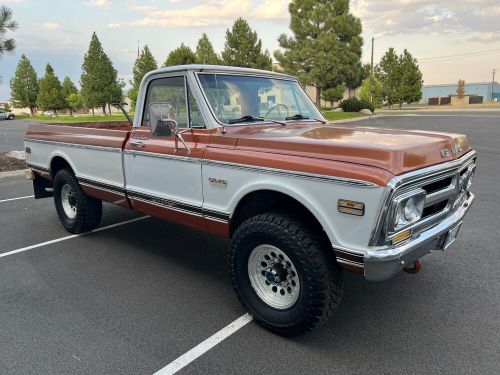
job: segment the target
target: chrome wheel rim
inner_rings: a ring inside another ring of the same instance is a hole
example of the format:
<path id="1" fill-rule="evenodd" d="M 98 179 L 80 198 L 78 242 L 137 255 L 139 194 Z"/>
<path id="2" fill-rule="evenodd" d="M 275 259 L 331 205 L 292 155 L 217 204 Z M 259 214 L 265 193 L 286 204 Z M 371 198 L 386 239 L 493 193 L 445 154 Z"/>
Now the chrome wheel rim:
<path id="1" fill-rule="evenodd" d="M 61 190 L 61 199 L 62 207 L 66 215 L 69 219 L 73 219 L 76 217 L 77 213 L 76 197 L 70 185 L 64 184 Z"/>
<path id="2" fill-rule="evenodd" d="M 298 299 L 300 292 L 300 283 L 297 271 L 294 265 L 290 259 L 283 251 L 276 247 L 271 245 L 264 244 L 256 247 L 251 251 L 248 261 L 248 273 L 251 285 L 254 290 L 261 300 L 273 308 L 281 310 L 289 308 L 295 304 Z"/>

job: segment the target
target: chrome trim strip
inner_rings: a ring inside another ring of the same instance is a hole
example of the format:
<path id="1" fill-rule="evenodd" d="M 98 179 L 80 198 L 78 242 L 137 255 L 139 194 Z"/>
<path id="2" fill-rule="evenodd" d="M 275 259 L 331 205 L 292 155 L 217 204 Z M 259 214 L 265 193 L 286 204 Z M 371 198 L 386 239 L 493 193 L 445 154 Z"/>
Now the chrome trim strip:
<path id="1" fill-rule="evenodd" d="M 337 258 L 337 262 L 340 263 L 349 265 L 360 268 L 364 269 L 364 264 L 362 263 L 351 261 L 347 259 L 341 258 Z"/>
<path id="2" fill-rule="evenodd" d="M 86 184 L 88 186 L 97 188 L 105 190 L 124 195 L 125 193 L 125 189 L 121 186 L 115 185 L 97 180 L 91 179 L 86 178 L 79 175 L 76 175 L 77 180 L 82 184 Z"/>
<path id="3" fill-rule="evenodd" d="M 107 147 L 103 146 L 87 145 L 83 144 L 69 143 L 54 141 L 45 140 L 30 138 L 26 138 L 25 136 L 24 141 L 27 142 L 32 142 L 46 144 L 51 144 L 68 147 L 74 147 L 78 148 L 91 149 L 103 151 L 114 152 L 121 152 L 122 150 L 121 148 Z"/>
<path id="4" fill-rule="evenodd" d="M 128 150 L 124 150 L 124 154 L 132 155 L 132 156 L 136 155 L 140 156 L 151 157 L 180 161 L 190 162 L 195 163 L 201 163 L 202 159 L 198 158 L 194 158 L 185 156 L 177 155 L 170 155 L 150 152 L 144 151 Z"/>
<path id="5" fill-rule="evenodd" d="M 308 173 L 306 172 L 290 171 L 279 169 L 241 164 L 236 163 L 202 159 L 202 165 L 210 165 L 226 167 L 235 169 L 244 170 L 255 172 L 262 172 L 275 175 L 308 179 L 317 181 L 338 183 L 339 184 L 361 187 L 380 187 L 377 185 L 370 182 L 353 179 Z"/>
<path id="6" fill-rule="evenodd" d="M 27 167 L 32 169 L 38 172 L 46 173 L 50 173 L 50 170 L 48 168 L 34 164 L 30 163 L 26 163 Z"/>

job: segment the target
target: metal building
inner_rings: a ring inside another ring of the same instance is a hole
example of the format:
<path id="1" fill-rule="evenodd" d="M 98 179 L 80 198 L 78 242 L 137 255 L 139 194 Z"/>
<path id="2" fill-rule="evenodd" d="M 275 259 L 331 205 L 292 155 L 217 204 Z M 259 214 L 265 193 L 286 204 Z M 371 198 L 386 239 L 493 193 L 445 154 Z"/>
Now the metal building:
<path id="1" fill-rule="evenodd" d="M 465 95 L 478 95 L 483 97 L 483 102 L 491 102 L 493 96 L 493 100 L 500 102 L 500 84 L 496 82 L 493 85 L 493 82 L 471 83 L 465 82 Z M 457 88 L 457 83 L 453 84 L 424 85 L 422 89 L 422 98 L 421 103 L 427 103 L 429 98 L 455 96 Z"/>

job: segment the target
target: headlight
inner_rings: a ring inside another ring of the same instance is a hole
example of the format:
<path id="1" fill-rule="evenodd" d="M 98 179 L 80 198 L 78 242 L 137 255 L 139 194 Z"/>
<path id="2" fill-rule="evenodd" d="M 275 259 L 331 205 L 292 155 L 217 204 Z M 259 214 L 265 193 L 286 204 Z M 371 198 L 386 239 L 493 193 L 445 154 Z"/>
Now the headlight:
<path id="1" fill-rule="evenodd" d="M 393 227 L 394 231 L 398 231 L 418 221 L 422 216 L 426 196 L 426 192 L 422 189 L 418 189 L 406 193 L 400 196 L 395 199 Z"/>

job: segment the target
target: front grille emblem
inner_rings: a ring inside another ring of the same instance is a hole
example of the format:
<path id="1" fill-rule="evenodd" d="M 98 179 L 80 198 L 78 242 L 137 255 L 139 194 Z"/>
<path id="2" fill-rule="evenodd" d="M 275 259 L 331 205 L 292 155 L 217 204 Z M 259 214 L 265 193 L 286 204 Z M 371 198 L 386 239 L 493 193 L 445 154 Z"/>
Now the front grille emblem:
<path id="1" fill-rule="evenodd" d="M 442 158 L 446 158 L 449 157 L 449 150 L 445 148 L 441 149 L 440 151 Z"/>

